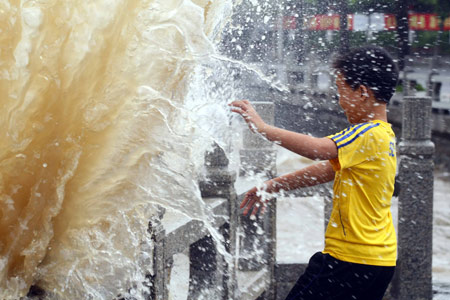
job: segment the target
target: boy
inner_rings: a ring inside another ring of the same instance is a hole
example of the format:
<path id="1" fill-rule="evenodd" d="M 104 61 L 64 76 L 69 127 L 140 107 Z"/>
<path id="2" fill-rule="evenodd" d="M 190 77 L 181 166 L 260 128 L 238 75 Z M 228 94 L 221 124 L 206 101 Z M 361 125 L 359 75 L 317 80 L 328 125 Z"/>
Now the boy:
<path id="1" fill-rule="evenodd" d="M 247 100 L 231 102 L 231 110 L 243 116 L 251 130 L 259 132 L 267 138 L 296 153 L 314 160 L 321 160 L 325 161 L 298 171 L 269 180 L 265 184 L 265 192 L 270 193 L 316 185 L 334 180 L 333 193 L 333 210 L 326 230 L 324 250 L 313 255 L 304 273 L 298 280 L 286 299 L 292 300 L 299 299 L 381 300 L 392 278 L 396 263 L 397 242 L 390 209 L 394 185 L 396 169 L 395 136 L 387 119 L 386 107 L 395 90 L 398 78 L 398 70 L 391 56 L 381 48 L 372 45 L 352 50 L 336 58 L 332 66 L 336 72 L 336 82 L 340 105 L 344 111 L 351 126 L 336 134 L 322 138 L 317 138 L 306 135 L 288 131 L 265 124 Z M 265 204 L 257 187 L 248 191 L 241 205 L 246 216 L 249 212 L 254 216 L 260 209 L 264 209 Z"/>

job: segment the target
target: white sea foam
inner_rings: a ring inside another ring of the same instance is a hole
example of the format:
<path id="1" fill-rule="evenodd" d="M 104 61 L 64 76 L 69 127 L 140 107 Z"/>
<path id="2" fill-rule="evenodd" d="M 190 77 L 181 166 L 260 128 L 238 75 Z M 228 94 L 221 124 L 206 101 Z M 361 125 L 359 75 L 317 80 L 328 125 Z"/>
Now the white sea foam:
<path id="1" fill-rule="evenodd" d="M 14 299 L 26 294 L 31 284 L 36 284 L 51 292 L 54 299 L 109 299 L 130 293 L 141 299 L 147 274 L 152 272 L 152 242 L 147 232 L 148 222 L 156 210 L 156 205 L 164 206 L 208 223 L 210 218 L 201 199 L 197 183 L 204 152 L 211 144 L 211 134 L 224 118 L 210 124 L 210 134 L 206 135 L 199 121 L 200 117 L 196 106 L 185 104 L 197 101 L 193 95 L 214 96 L 205 86 L 196 84 L 193 72 L 212 62 L 217 38 L 230 13 L 232 1 L 174 0 L 127 1 L 121 0 L 88 1 L 0 2 L 0 75 L 2 144 L 0 148 L 0 299 Z M 209 101 L 211 106 L 224 107 L 220 96 L 198 99 L 198 103 Z M 197 80 L 212 81 L 208 74 L 197 71 Z"/>

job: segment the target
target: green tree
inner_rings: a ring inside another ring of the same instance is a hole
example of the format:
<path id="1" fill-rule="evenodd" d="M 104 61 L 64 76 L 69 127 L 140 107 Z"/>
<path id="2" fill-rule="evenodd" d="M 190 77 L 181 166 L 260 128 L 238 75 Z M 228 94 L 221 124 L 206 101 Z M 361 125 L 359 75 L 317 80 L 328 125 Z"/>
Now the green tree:
<path id="1" fill-rule="evenodd" d="M 396 2 L 398 1 L 386 0 L 349 0 L 349 6 L 351 11 L 354 12 L 362 12 L 360 13 L 377 12 L 392 13 L 395 11 L 396 7 Z"/>

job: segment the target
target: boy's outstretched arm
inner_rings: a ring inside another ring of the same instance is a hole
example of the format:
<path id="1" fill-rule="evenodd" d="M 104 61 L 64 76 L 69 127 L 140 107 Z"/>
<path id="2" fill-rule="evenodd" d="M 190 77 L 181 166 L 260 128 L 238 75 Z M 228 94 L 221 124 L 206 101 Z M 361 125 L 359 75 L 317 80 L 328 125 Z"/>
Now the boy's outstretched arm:
<path id="1" fill-rule="evenodd" d="M 246 215 L 252 210 L 251 216 L 257 214 L 259 207 L 264 212 L 265 204 L 261 196 L 261 191 L 263 191 L 270 194 L 277 193 L 281 190 L 288 191 L 304 187 L 308 187 L 332 181 L 334 178 L 335 172 L 330 163 L 326 161 L 305 168 L 267 181 L 264 183 L 264 188 L 259 190 L 255 187 L 247 192 L 239 208 L 245 208 L 243 214 Z"/>
<path id="2" fill-rule="evenodd" d="M 318 138 L 282 129 L 266 124 L 257 113 L 248 100 L 242 100 L 240 101 L 235 101 L 230 104 L 232 111 L 240 114 L 245 120 L 252 131 L 256 131 L 265 136 L 268 140 L 278 142 L 283 147 L 305 157 L 315 160 L 327 160 L 336 158 L 338 155 L 338 151 L 334 142 L 328 138 Z"/>

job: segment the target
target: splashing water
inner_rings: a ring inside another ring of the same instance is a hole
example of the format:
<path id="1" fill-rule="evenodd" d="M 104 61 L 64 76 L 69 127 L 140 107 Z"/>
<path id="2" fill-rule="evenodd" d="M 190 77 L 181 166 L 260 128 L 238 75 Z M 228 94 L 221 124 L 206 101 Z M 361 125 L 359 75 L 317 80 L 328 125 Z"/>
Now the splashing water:
<path id="1" fill-rule="evenodd" d="M 1 93 L 0 198 L 0 299 L 14 299 L 26 294 L 31 284 L 35 283 L 62 299 L 112 299 L 132 285 L 139 290 L 147 272 L 141 266 L 151 269 L 151 243 L 147 235 L 148 220 L 155 212 L 154 203 L 179 210 L 193 218 L 205 218 L 195 177 L 208 142 L 196 128 L 191 115 L 193 106 L 185 107 L 186 94 L 197 95 L 190 83 L 192 71 L 214 52 L 214 43 L 231 7 L 231 1 L 183 0 L 127 0 L 65 1 L 42 1 L 0 1 L 0 89 Z"/>

